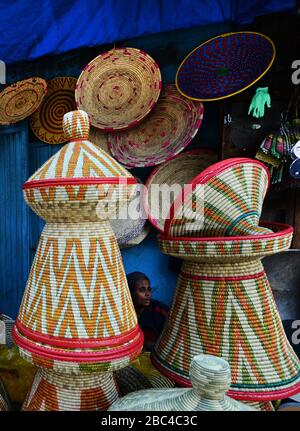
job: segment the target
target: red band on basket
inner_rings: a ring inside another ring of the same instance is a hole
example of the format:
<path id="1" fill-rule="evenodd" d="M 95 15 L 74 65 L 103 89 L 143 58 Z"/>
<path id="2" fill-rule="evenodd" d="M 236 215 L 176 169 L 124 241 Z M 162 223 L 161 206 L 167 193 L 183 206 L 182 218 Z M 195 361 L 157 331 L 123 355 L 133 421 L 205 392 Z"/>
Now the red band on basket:
<path id="1" fill-rule="evenodd" d="M 135 353 L 142 349 L 144 338 L 142 331 L 138 329 L 138 336 L 129 346 L 121 347 L 114 349 L 107 349 L 96 352 L 67 352 L 62 350 L 38 346 L 32 342 L 21 337 L 17 332 L 14 326 L 12 333 L 14 341 L 20 347 L 32 353 L 48 359 L 59 361 L 86 363 L 105 362 L 109 362 L 123 358 L 127 356 L 131 356 Z"/>
<path id="2" fill-rule="evenodd" d="M 99 338 L 96 339 L 76 338 L 69 339 L 64 337 L 59 337 L 38 333 L 26 327 L 17 319 L 16 322 L 16 326 L 18 330 L 22 335 L 31 340 L 46 344 L 63 348 L 89 348 L 108 347 L 119 346 L 131 340 L 137 336 L 139 332 L 139 327 L 137 326 L 132 330 L 125 333 L 121 335 Z"/>
<path id="3" fill-rule="evenodd" d="M 23 190 L 25 189 L 41 187 L 59 186 L 74 185 L 86 185 L 109 184 L 128 184 L 130 185 L 138 183 L 134 177 L 100 177 L 102 178 L 94 177 L 90 177 L 88 178 L 58 178 L 38 180 L 34 180 L 26 182 L 22 185 Z"/>

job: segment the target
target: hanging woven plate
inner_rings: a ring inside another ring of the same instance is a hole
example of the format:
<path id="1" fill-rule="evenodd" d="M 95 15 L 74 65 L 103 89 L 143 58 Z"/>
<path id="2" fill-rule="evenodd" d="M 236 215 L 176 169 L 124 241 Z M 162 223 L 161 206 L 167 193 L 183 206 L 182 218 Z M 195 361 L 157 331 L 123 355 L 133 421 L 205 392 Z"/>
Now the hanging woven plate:
<path id="1" fill-rule="evenodd" d="M 201 124 L 203 116 L 203 107 L 202 103 L 190 101 L 180 95 L 174 86 L 170 85 L 163 89 L 158 102 L 155 108 L 143 122 L 133 129 L 124 132 L 109 134 L 109 147 L 112 154 L 117 160 L 129 168 L 132 167 L 141 167 L 157 165 L 176 156 L 189 144 L 197 132 Z"/>
<path id="2" fill-rule="evenodd" d="M 62 122 L 64 114 L 76 109 L 75 98 L 74 93 L 77 79 L 73 77 L 58 77 L 48 82 L 48 93 L 40 107 L 31 117 L 30 122 L 33 133 L 42 141 L 51 144 L 60 144 L 68 141 L 63 132 Z"/>
<path id="3" fill-rule="evenodd" d="M 176 85 L 179 91 L 185 96 L 190 99 L 202 101 L 211 101 L 221 99 L 232 96 L 248 88 L 260 79 L 270 69 L 275 57 L 275 46 L 271 39 L 262 34 L 253 32 L 238 32 L 224 34 L 210 39 L 194 49 L 183 61 L 180 65 L 176 75 Z"/>
<path id="4" fill-rule="evenodd" d="M 132 48 L 116 48 L 98 56 L 88 64 L 82 72 L 78 80 L 76 88 L 75 96 L 78 109 L 85 110 L 89 115 L 91 124 L 97 128 L 109 131 L 115 130 L 126 129 L 137 124 L 152 110 L 158 99 L 161 88 L 161 76 L 159 68 L 155 61 L 146 53 L 138 49 Z"/>
<path id="5" fill-rule="evenodd" d="M 0 125 L 9 125 L 25 119 L 38 109 L 47 91 L 47 84 L 44 79 L 37 77 L 33 77 L 18 82 L 7 87 L 0 93 Z"/>

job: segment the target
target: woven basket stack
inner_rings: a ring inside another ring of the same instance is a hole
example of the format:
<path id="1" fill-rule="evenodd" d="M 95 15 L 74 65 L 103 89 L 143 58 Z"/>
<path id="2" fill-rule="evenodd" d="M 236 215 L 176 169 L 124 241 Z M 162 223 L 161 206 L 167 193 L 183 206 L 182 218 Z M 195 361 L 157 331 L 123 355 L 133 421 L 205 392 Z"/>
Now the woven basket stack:
<path id="1" fill-rule="evenodd" d="M 163 253 L 182 259 L 183 263 L 169 317 L 162 334 L 156 344 L 151 358 L 155 366 L 164 374 L 182 386 L 191 386 L 189 371 L 192 358 L 199 353 L 209 354 L 224 358 L 230 364 L 232 380 L 228 395 L 236 399 L 260 403 L 283 398 L 300 391 L 300 363 L 285 335 L 279 314 L 261 261 L 262 257 L 289 249 L 293 231 L 290 226 L 277 223 L 258 225 L 264 198 L 269 182 L 266 168 L 258 162 L 250 159 L 229 159 L 210 166 L 192 180 L 189 194 L 184 194 L 174 201 L 164 226 L 165 232 L 159 235 L 159 244 Z"/>
<path id="2" fill-rule="evenodd" d="M 89 120 L 85 111 L 75 111 L 65 114 L 63 122 L 64 133 L 71 141 L 45 163 L 23 186 L 25 200 L 32 209 L 47 222 L 42 233 L 14 329 L 14 339 L 23 357 L 39 367 L 32 389 L 23 406 L 23 410 L 75 410 L 106 409 L 118 396 L 112 372 L 126 366 L 140 353 L 143 343 L 143 336 L 139 328 L 127 283 L 119 248 L 109 222 L 119 208 L 128 202 L 134 193 L 136 180 L 109 155 L 88 141 L 89 131 Z"/>

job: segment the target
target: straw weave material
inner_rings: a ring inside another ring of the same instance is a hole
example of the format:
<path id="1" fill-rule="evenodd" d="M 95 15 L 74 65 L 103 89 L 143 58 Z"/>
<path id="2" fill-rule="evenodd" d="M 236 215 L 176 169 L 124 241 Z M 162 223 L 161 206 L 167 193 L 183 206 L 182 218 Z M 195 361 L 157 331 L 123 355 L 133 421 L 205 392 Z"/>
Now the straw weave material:
<path id="1" fill-rule="evenodd" d="M 165 224 L 165 233 L 174 237 L 187 236 L 230 236 L 263 234 L 270 231 L 258 226 L 264 198 L 269 185 L 269 175 L 266 167 L 255 160 L 243 158 L 234 158 L 219 162 L 209 167 L 192 180 L 191 185 L 187 185 L 185 196 L 179 195 L 175 200 Z"/>
<path id="2" fill-rule="evenodd" d="M 140 234 L 132 239 L 123 244 L 119 244 L 121 249 L 124 249 L 133 247 L 139 245 L 147 237 L 151 230 L 151 226 L 150 223 L 147 222 L 143 227 L 143 228 Z"/>
<path id="3" fill-rule="evenodd" d="M 10 409 L 10 403 L 7 394 L 3 385 L 0 379 L 0 412 L 3 411 L 9 411 Z"/>
<path id="4" fill-rule="evenodd" d="M 250 411 L 255 409 L 232 399 L 225 395 L 226 392 L 230 385 L 230 369 L 228 364 L 225 360 L 208 355 L 198 355 L 193 358 L 190 368 L 190 373 L 193 389 L 167 389 L 161 390 L 153 389 L 140 391 L 127 395 L 113 404 L 109 409 L 111 411 L 133 411 L 131 410 L 154 411 Z"/>
<path id="5" fill-rule="evenodd" d="M 25 119 L 38 109 L 47 91 L 47 84 L 45 80 L 37 77 L 30 78 L 20 81 L 5 88 L 0 94 L 0 125 L 9 125 Z"/>
<path id="6" fill-rule="evenodd" d="M 290 243 L 292 229 L 285 225 L 268 225 L 279 232 L 253 237 L 230 239 L 231 246 L 227 248 L 228 239 L 222 238 L 168 239 L 160 235 L 160 246 L 162 251 L 170 255 L 184 258 L 170 314 L 160 338 L 157 342 L 151 359 L 156 367 L 164 374 L 184 386 L 190 386 L 189 369 L 193 356 L 200 353 L 206 353 L 222 357 L 230 362 L 232 382 L 228 395 L 237 399 L 255 401 L 267 401 L 284 398 L 300 390 L 300 362 L 287 340 L 269 283 L 260 260 L 265 253 L 275 253 L 287 249 Z M 202 257 L 194 245 L 207 243 L 201 249 Z M 252 244 L 252 256 L 250 246 L 244 251 L 243 244 L 250 245 L 252 240 L 258 247 Z M 260 249 L 259 239 L 263 244 Z M 206 252 L 208 259 L 204 260 Z"/>
<path id="7" fill-rule="evenodd" d="M 206 149 L 197 149 L 179 155 L 175 158 L 166 162 L 154 170 L 151 174 L 146 183 L 145 193 L 143 197 L 144 207 L 150 221 L 159 231 L 163 232 L 165 220 L 168 215 L 171 206 L 178 192 L 179 194 L 183 186 L 188 183 L 204 169 L 217 161 L 217 156 L 213 151 Z M 168 187 L 172 187 L 173 193 L 167 195 L 167 200 L 164 196 L 164 193 L 169 191 Z M 157 188 L 161 188 L 161 192 L 157 193 Z"/>
<path id="8" fill-rule="evenodd" d="M 33 385 L 24 402 L 22 408 L 23 411 L 93 411 L 97 410 L 104 411 L 114 402 L 118 399 L 118 391 L 112 373 L 82 373 L 78 376 L 62 374 L 57 373 L 43 369 L 38 369 Z"/>
<path id="9" fill-rule="evenodd" d="M 103 130 L 119 130 L 134 126 L 140 122 L 153 108 L 158 99 L 161 88 L 161 76 L 159 68 L 155 61 L 147 54 L 139 49 L 131 48 L 114 48 L 113 50 L 103 53 L 91 61 L 85 68 L 78 79 L 75 94 L 77 108 L 85 110 L 89 115 L 91 124 L 96 127 Z"/>
<path id="10" fill-rule="evenodd" d="M 38 110 L 31 116 L 30 121 L 31 128 L 34 134 L 42 141 L 51 144 L 60 144 L 67 141 L 67 139 L 63 131 L 62 122 L 64 114 L 75 109 L 76 109 L 75 98 L 75 88 L 77 79 L 72 77 L 57 77 L 47 83 L 48 87 L 48 91 L 47 94 Z"/>
<path id="11" fill-rule="evenodd" d="M 65 115 L 63 127 L 71 142 L 64 147 L 39 169 L 24 185 L 24 192 L 26 201 L 36 213 L 46 219 L 47 223 L 42 233 L 23 297 L 13 336 L 21 349 L 22 356 L 39 366 L 67 373 L 86 371 L 94 372 L 112 370 L 125 366 L 140 353 L 143 343 L 143 335 L 137 324 L 137 319 L 128 287 L 119 248 L 107 218 L 111 215 L 109 210 L 104 217 L 105 204 L 127 203 L 134 189 L 136 180 L 123 168 L 108 155 L 88 141 L 89 124 L 87 114 L 82 111 L 75 111 Z M 101 192 L 99 185 L 116 188 L 114 193 Z M 100 199 L 104 200 L 104 207 L 100 212 L 98 207 Z M 132 181 L 127 185 L 127 179 Z"/>
<path id="12" fill-rule="evenodd" d="M 160 97 L 156 106 L 150 114 L 138 126 L 127 131 L 109 134 L 109 147 L 112 154 L 118 161 L 128 167 L 141 167 L 157 165 L 179 154 L 190 142 L 196 134 L 202 122 L 203 116 L 203 106 L 201 103 L 189 101 L 174 90 L 174 86 L 170 85 L 163 89 Z"/>
<path id="13" fill-rule="evenodd" d="M 96 129 L 95 127 L 91 127 L 90 131 L 89 140 L 95 145 L 102 150 L 111 155 L 108 144 L 108 133 L 101 130 Z"/>

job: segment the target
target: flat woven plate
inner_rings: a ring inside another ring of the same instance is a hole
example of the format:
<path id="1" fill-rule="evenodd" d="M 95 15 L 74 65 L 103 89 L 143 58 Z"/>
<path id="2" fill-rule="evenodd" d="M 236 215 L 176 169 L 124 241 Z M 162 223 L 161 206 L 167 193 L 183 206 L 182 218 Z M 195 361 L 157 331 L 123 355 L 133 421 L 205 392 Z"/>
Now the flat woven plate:
<path id="1" fill-rule="evenodd" d="M 96 145 L 99 148 L 107 153 L 111 155 L 108 145 L 108 133 L 102 130 L 99 130 L 91 126 L 89 136 L 89 141 Z"/>
<path id="2" fill-rule="evenodd" d="M 41 105 L 38 111 L 35 112 L 31 117 L 30 122 L 33 133 L 42 141 L 51 144 L 60 144 L 68 141 L 63 132 L 62 122 L 64 114 L 76 109 L 75 98 L 75 88 L 77 79 L 73 77 L 58 77 L 48 82 L 48 92 Z"/>
<path id="3" fill-rule="evenodd" d="M 78 108 L 86 111 L 89 115 L 91 123 L 95 127 L 108 131 L 126 129 L 137 124 L 152 110 L 156 103 L 160 94 L 161 88 L 161 76 L 159 68 L 155 61 L 146 53 L 138 49 L 132 48 L 116 48 L 98 56 L 88 64 L 82 72 L 78 80 L 75 93 L 76 102 Z"/>
<path id="4" fill-rule="evenodd" d="M 177 194 L 176 189 L 177 187 L 179 194 L 182 187 L 187 184 L 204 169 L 217 161 L 217 156 L 215 152 L 207 149 L 197 149 L 180 154 L 179 156 L 161 165 L 153 171 L 147 181 L 143 201 L 144 207 L 150 221 L 159 231 L 163 232 L 165 220 L 169 212 L 171 206 Z M 172 188 L 172 193 L 164 196 L 168 191 L 165 186 Z"/>
<path id="5" fill-rule="evenodd" d="M 179 67 L 176 76 L 176 85 L 179 91 L 185 96 L 190 99 L 202 101 L 211 101 L 221 99 L 232 96 L 248 88 L 260 79 L 270 69 L 275 57 L 275 46 L 271 39 L 262 34 L 253 32 L 238 32 L 223 34 L 213 38 L 203 43 L 192 51 L 183 61 Z"/>
<path id="6" fill-rule="evenodd" d="M 203 107 L 202 103 L 190 101 L 178 93 L 175 86 L 171 85 L 163 89 L 157 105 L 148 117 L 140 124 L 134 128 L 124 132 L 109 134 L 109 147 L 112 154 L 117 160 L 129 168 L 132 167 L 141 167 L 157 165 L 176 156 L 189 144 L 197 132 L 201 124 L 203 116 Z"/>
<path id="7" fill-rule="evenodd" d="M 47 84 L 44 79 L 37 77 L 33 77 L 18 82 L 4 89 L 0 94 L 0 125 L 9 125 L 25 119 L 38 109 L 47 91 Z"/>

